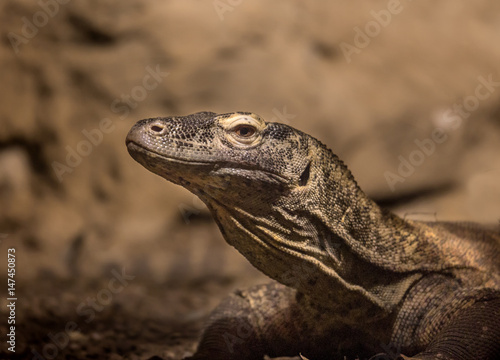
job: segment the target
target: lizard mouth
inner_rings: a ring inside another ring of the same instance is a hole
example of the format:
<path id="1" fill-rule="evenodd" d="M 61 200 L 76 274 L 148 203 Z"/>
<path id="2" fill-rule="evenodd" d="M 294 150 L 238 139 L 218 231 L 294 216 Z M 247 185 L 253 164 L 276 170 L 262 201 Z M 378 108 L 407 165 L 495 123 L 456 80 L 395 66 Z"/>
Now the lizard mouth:
<path id="1" fill-rule="evenodd" d="M 144 165 L 148 165 L 143 156 L 153 156 L 161 159 L 167 162 L 175 163 L 193 166 L 209 166 L 215 169 L 229 168 L 238 169 L 245 171 L 256 171 L 283 183 L 290 183 L 289 179 L 280 174 L 261 169 L 256 169 L 250 166 L 244 166 L 244 165 L 226 161 L 222 164 L 215 161 L 194 161 L 175 157 L 159 153 L 147 148 L 140 144 L 132 140 L 126 139 L 126 145 L 129 153 L 135 160 Z"/>
<path id="2" fill-rule="evenodd" d="M 212 166 L 216 163 L 208 161 L 205 162 L 201 161 L 194 161 L 183 159 L 181 159 L 156 152 L 145 147 L 132 140 L 127 139 L 126 144 L 128 151 L 132 157 L 141 163 L 134 155 L 140 153 L 148 155 L 154 154 L 155 156 L 165 160 L 169 162 L 174 162 L 183 164 Z"/>

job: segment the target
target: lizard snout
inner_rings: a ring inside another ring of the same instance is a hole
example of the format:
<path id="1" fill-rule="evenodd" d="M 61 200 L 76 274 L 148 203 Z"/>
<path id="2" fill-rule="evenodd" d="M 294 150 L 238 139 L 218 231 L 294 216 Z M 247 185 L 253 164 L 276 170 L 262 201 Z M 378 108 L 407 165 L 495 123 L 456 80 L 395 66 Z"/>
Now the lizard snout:
<path id="1" fill-rule="evenodd" d="M 126 140 L 127 145 L 132 142 L 135 143 L 140 144 L 144 143 L 146 138 L 152 136 L 156 137 L 165 135 L 169 129 L 168 124 L 167 124 L 159 119 L 145 119 L 137 122 L 131 129 L 127 135 Z"/>

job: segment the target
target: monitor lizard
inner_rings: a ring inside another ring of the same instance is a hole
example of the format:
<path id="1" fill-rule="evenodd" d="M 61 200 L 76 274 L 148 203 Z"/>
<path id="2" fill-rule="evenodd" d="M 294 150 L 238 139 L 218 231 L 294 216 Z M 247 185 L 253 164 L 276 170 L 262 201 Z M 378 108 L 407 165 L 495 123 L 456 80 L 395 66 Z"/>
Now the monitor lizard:
<path id="1" fill-rule="evenodd" d="M 310 359 L 439 359 L 443 360 L 500 359 L 500 231 L 473 223 L 445 222 L 422 222 L 405 220 L 382 208 L 365 195 L 344 163 L 320 141 L 285 124 L 264 121 L 259 115 L 246 112 L 220 114 L 200 112 L 186 116 L 162 117 L 141 120 L 132 127 L 126 139 L 127 148 L 132 157 L 150 171 L 195 193 L 208 207 L 226 241 L 275 282 L 232 293 L 213 312 L 201 338 L 197 351 L 190 359 L 261 359 L 265 356 L 296 356 L 300 353 Z"/>

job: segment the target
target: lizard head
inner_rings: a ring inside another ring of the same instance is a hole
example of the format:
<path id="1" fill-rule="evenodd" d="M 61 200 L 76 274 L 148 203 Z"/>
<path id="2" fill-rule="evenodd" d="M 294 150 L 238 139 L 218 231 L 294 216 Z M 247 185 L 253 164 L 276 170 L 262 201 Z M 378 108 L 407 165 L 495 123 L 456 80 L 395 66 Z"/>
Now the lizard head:
<path id="1" fill-rule="evenodd" d="M 130 131 L 126 140 L 128 151 L 134 159 L 151 171 L 174 183 L 185 187 L 203 199 L 227 202 L 234 206 L 234 201 L 244 207 L 245 203 L 261 201 L 264 196 L 267 202 L 272 197 L 277 198 L 290 191 L 293 187 L 305 183 L 309 174 L 307 148 L 301 138 L 305 135 L 283 124 L 268 123 L 256 114 L 240 112 L 220 115 L 209 112 L 201 112 L 187 116 L 145 119 L 138 122 Z"/>

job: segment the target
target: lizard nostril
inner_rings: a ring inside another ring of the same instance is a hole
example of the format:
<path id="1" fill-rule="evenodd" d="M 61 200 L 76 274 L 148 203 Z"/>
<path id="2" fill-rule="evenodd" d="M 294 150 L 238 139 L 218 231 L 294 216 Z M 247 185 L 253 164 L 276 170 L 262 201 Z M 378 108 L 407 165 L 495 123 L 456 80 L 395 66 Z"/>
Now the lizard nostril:
<path id="1" fill-rule="evenodd" d="M 154 125 L 152 127 L 151 125 L 151 130 L 155 132 L 160 132 L 164 129 L 163 128 L 162 126 Z"/>

